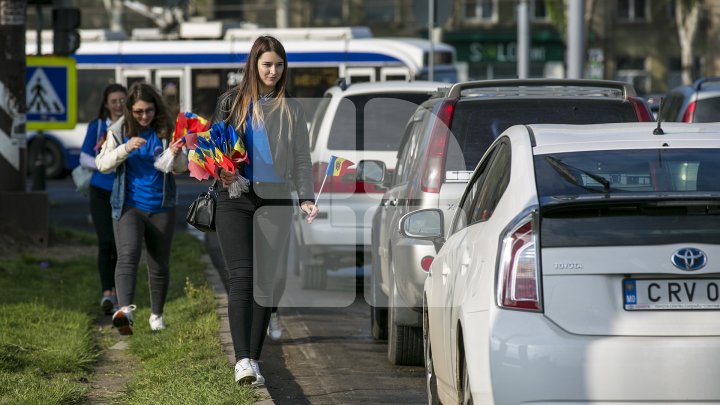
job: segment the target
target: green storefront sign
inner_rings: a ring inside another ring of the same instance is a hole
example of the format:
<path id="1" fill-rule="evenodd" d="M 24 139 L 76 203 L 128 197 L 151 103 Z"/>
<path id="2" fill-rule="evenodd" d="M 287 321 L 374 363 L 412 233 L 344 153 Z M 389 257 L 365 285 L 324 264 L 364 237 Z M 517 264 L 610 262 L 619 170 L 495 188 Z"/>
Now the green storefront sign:
<path id="1" fill-rule="evenodd" d="M 516 32 L 508 31 L 489 31 L 457 32 L 443 32 L 443 42 L 455 46 L 457 53 L 457 60 L 475 64 L 515 63 L 517 59 L 517 37 Z M 543 30 L 532 33 L 531 39 L 530 60 L 537 63 L 552 62 L 562 62 L 564 58 L 564 45 L 559 35 L 555 31 Z"/>

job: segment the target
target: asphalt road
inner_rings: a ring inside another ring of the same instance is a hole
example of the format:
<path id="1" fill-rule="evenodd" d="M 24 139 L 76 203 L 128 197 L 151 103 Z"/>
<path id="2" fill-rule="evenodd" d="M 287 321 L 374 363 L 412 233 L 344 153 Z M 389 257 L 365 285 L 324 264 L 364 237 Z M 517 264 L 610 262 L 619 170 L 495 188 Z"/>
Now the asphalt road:
<path id="1" fill-rule="evenodd" d="M 286 292 L 281 303 L 280 318 L 284 334 L 278 342 L 266 341 L 261 361 L 264 374 L 268 380 L 267 388 L 276 404 L 419 404 L 426 403 L 423 371 L 422 367 L 401 367 L 391 365 L 386 358 L 387 343 L 373 341 L 370 332 L 369 307 L 364 298 L 361 287 L 356 286 L 354 277 L 330 277 L 326 291 L 308 291 L 300 289 L 300 279 L 289 273 Z M 88 217 L 88 199 L 74 190 L 70 177 L 60 180 L 47 180 L 47 189 L 50 205 L 49 219 L 51 224 L 94 232 Z M 179 207 L 187 207 L 197 194 L 205 189 L 208 183 L 180 177 L 178 181 Z M 205 243 L 216 267 L 222 266 L 214 233 L 209 233 Z M 189 231 L 184 221 L 184 208 L 179 208 L 177 218 L 177 231 Z"/>

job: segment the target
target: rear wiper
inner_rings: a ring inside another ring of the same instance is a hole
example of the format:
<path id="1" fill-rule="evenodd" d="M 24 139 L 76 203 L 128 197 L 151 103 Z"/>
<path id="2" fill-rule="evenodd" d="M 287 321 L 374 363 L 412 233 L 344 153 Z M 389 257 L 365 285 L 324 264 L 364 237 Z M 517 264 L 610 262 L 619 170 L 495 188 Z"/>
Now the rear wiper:
<path id="1" fill-rule="evenodd" d="M 584 189 L 594 192 L 598 192 L 599 190 L 581 184 L 573 172 L 579 172 L 586 175 L 603 186 L 603 192 L 606 193 L 610 192 L 610 182 L 605 178 L 599 175 L 571 166 L 552 156 L 545 156 L 545 159 L 551 167 L 567 181 Z"/>

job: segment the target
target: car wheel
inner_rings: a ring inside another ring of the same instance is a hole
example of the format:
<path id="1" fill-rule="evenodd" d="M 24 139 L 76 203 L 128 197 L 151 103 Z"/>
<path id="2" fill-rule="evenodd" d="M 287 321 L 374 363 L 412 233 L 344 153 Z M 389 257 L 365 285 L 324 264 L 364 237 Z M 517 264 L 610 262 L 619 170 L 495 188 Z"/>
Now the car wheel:
<path id="1" fill-rule="evenodd" d="M 428 316 L 427 311 L 423 311 L 423 333 L 424 355 L 425 364 L 426 386 L 428 405 L 439 405 L 440 403 L 437 392 L 437 380 L 434 371 L 432 352 L 430 340 Z"/>
<path id="2" fill-rule="evenodd" d="M 388 309 L 388 358 L 391 363 L 396 365 L 423 366 L 423 356 L 422 327 L 417 327 L 401 325 L 397 325 L 395 319 L 395 314 L 397 310 L 394 297 L 397 293 L 393 284 L 390 296 L 390 305 Z"/>
<path id="3" fill-rule="evenodd" d="M 303 265 L 301 269 L 302 281 L 302 288 L 307 289 L 325 289 L 327 284 L 327 270 L 323 267 L 319 265 Z"/>
<path id="4" fill-rule="evenodd" d="M 376 262 L 377 253 L 372 255 L 371 286 L 371 302 L 370 309 L 371 329 L 372 337 L 376 340 L 386 340 L 388 331 L 387 315 L 388 313 L 387 306 L 387 300 L 379 285 L 379 269 Z"/>
<path id="5" fill-rule="evenodd" d="M 49 139 L 45 139 L 42 153 L 43 163 L 45 167 L 45 174 L 46 178 L 54 179 L 62 177 L 64 170 L 64 159 L 63 152 L 59 145 Z M 27 164 L 29 173 L 32 174 L 35 164 L 38 159 L 37 153 L 38 155 L 37 145 L 31 145 L 28 150 L 29 150 L 28 162 Z"/>
<path id="6" fill-rule="evenodd" d="M 465 358 L 463 356 L 462 361 L 463 366 L 462 371 L 462 377 L 461 386 L 462 388 L 459 396 L 460 400 L 460 404 L 467 405 L 473 405 L 473 400 L 469 380 L 469 376 L 467 368 L 467 363 Z"/>

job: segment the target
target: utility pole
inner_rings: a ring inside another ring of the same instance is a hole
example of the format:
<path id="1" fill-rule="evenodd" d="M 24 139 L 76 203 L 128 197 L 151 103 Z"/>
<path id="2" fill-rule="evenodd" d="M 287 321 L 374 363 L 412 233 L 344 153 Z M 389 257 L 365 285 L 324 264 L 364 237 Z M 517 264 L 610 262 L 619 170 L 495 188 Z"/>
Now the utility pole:
<path id="1" fill-rule="evenodd" d="M 525 79 L 529 77 L 530 49 L 530 30 L 529 7 L 528 0 L 518 0 L 518 5 L 517 10 L 518 14 L 517 19 L 518 23 L 517 32 L 518 39 L 517 58 L 517 74 L 519 79 Z"/>
<path id="2" fill-rule="evenodd" d="M 25 146 L 25 46 L 26 0 L 0 0 L 0 57 L 0 191 L 23 191 L 25 187 L 25 158 L 21 156 Z"/>
<path id="3" fill-rule="evenodd" d="M 429 41 L 428 64 L 428 80 L 433 82 L 434 78 L 434 38 L 435 16 L 435 0 L 428 0 L 428 37 Z"/>
<path id="4" fill-rule="evenodd" d="M 289 0 L 276 0 L 276 28 L 288 28 L 288 22 L 289 18 L 288 10 Z"/>
<path id="5" fill-rule="evenodd" d="M 579 79 L 583 77 L 585 57 L 584 44 L 584 26 L 585 0 L 568 0 L 568 28 L 567 39 L 568 43 L 567 64 L 568 67 L 567 78 Z"/>
<path id="6" fill-rule="evenodd" d="M 25 177 L 27 172 L 25 123 L 26 119 L 26 99 L 25 94 L 26 72 L 25 38 L 27 1 L 23 0 L 0 0 L 0 233 L 11 237 L 21 243 L 31 242 L 43 246 L 47 246 L 49 230 L 48 223 L 49 206 L 46 192 L 26 192 Z"/>

